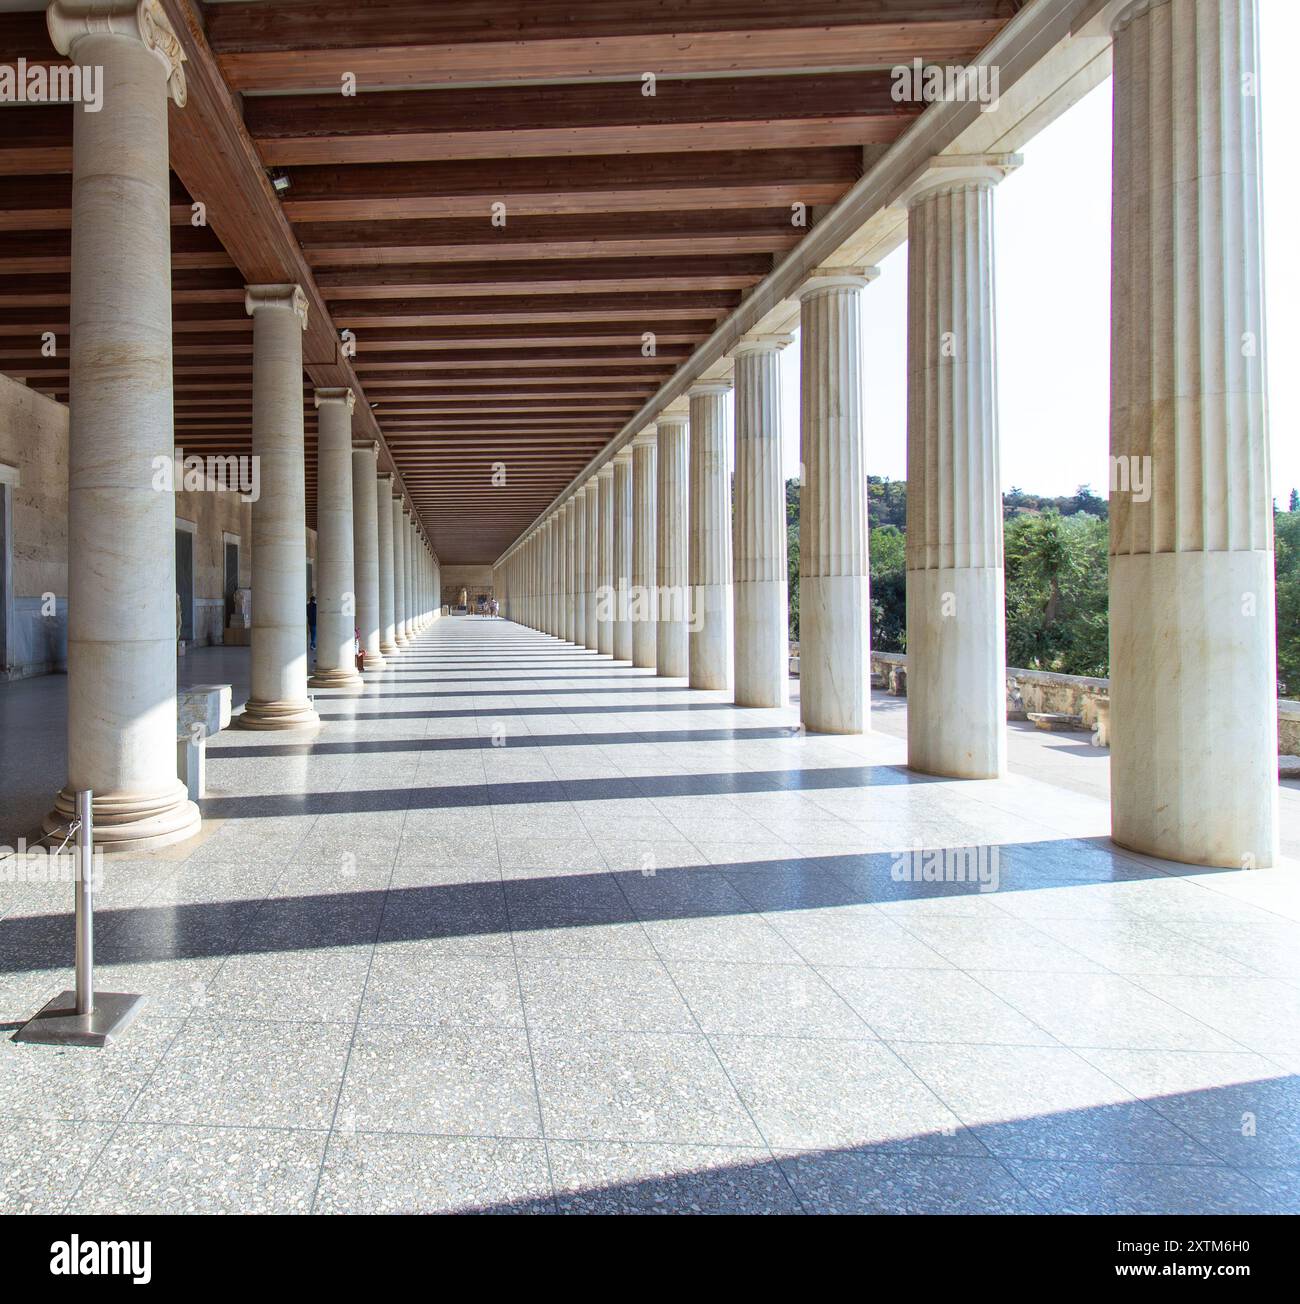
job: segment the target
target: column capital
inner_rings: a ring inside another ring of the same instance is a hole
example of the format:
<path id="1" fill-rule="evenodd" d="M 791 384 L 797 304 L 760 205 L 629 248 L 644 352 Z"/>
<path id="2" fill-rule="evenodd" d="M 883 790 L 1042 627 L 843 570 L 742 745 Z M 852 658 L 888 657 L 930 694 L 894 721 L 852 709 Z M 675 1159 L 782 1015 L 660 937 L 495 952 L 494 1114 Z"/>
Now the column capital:
<path id="1" fill-rule="evenodd" d="M 594 493 L 598 492 L 599 480 L 597 475 L 593 475 L 584 483 L 583 488 L 584 492 Z"/>
<path id="2" fill-rule="evenodd" d="M 186 56 L 159 0 L 52 0 L 46 11 L 47 27 L 53 46 L 62 54 L 75 58 L 75 45 L 86 36 L 110 35 L 134 38 L 159 59 L 166 72 L 169 95 L 179 107 L 185 107 L 187 91 L 183 65 Z"/>
<path id="3" fill-rule="evenodd" d="M 617 452 L 611 460 L 611 465 L 630 465 L 632 458 L 632 445 L 629 443 Z"/>
<path id="4" fill-rule="evenodd" d="M 815 294 L 837 289 L 861 289 L 879 276 L 879 268 L 872 266 L 864 267 L 820 267 L 813 270 L 803 284 L 795 293 L 800 300 Z"/>
<path id="5" fill-rule="evenodd" d="M 355 393 L 350 387 L 333 387 L 329 388 L 319 388 L 314 391 L 314 399 L 315 407 L 319 408 L 328 403 L 340 403 L 345 405 L 349 414 L 354 410 L 355 402 Z"/>
<path id="6" fill-rule="evenodd" d="M 793 335 L 775 334 L 752 334 L 744 337 L 735 344 L 730 351 L 733 356 L 762 353 L 778 353 L 793 341 Z"/>
<path id="7" fill-rule="evenodd" d="M 713 379 L 694 382 L 688 389 L 687 394 L 688 398 L 707 396 L 723 395 L 730 392 L 733 387 L 732 382 L 728 379 Z"/>
<path id="8" fill-rule="evenodd" d="M 653 447 L 657 446 L 657 440 L 654 425 L 651 424 L 639 432 L 630 442 L 629 447 L 634 449 L 640 447 Z"/>
<path id="9" fill-rule="evenodd" d="M 612 480 L 613 474 L 613 462 L 611 461 L 600 467 L 597 473 L 597 478 L 601 480 Z"/>
<path id="10" fill-rule="evenodd" d="M 1167 2 L 1167 0 L 1134 0 L 1131 4 L 1122 7 L 1111 20 L 1110 27 L 1112 34 L 1118 32 L 1136 19 L 1144 15 L 1152 8 Z"/>
<path id="11" fill-rule="evenodd" d="M 903 191 L 896 206 L 909 208 L 933 194 L 958 188 L 977 187 L 992 188 L 1023 163 L 1023 155 L 1011 153 L 968 155 L 939 155 L 931 159 L 922 175 Z"/>
<path id="12" fill-rule="evenodd" d="M 379 450 L 379 446 L 378 441 L 373 440 L 353 439 L 352 446 L 353 451 L 367 451 L 377 457 Z"/>
<path id="13" fill-rule="evenodd" d="M 246 285 L 245 307 L 248 314 L 253 316 L 258 310 L 273 309 L 291 310 L 299 316 L 304 332 L 307 326 L 308 302 L 300 285 L 293 284 Z"/>

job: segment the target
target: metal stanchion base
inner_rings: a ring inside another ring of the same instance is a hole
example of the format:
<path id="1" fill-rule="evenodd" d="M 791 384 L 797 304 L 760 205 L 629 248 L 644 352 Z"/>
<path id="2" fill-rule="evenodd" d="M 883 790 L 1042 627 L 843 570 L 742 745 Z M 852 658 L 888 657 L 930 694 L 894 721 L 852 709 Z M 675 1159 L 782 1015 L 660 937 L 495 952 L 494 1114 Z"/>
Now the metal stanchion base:
<path id="1" fill-rule="evenodd" d="M 52 1000 L 17 1032 L 12 1040 L 39 1044 L 84 1046 L 102 1048 L 130 1024 L 145 1004 L 145 996 L 133 994 L 95 992 L 93 1013 L 83 1015 L 76 1014 L 76 995 L 74 991 L 65 991 Z"/>

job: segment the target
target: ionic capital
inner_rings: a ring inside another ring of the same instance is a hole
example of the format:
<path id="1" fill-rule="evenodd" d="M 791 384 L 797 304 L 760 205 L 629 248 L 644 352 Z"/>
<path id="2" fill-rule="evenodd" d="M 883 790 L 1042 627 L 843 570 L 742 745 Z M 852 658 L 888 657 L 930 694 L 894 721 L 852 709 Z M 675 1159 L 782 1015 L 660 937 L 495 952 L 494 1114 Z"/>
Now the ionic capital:
<path id="1" fill-rule="evenodd" d="M 924 173 L 903 192 L 898 201 L 898 206 L 910 208 L 922 200 L 936 193 L 973 186 L 991 188 L 1021 165 L 1024 157 L 1018 154 L 984 154 L 980 155 L 939 155 L 931 159 Z"/>
<path id="2" fill-rule="evenodd" d="M 52 0 L 47 9 L 47 28 L 53 45 L 60 53 L 76 59 L 75 47 L 84 37 L 107 35 L 134 38 L 158 58 L 165 69 L 169 94 L 179 107 L 185 106 L 187 95 L 183 66 L 185 55 L 180 42 L 158 0 Z"/>
<path id="3" fill-rule="evenodd" d="M 872 266 L 866 267 L 821 267 L 814 270 L 796 292 L 797 297 L 801 300 L 816 294 L 839 289 L 861 289 L 879 276 L 879 268 Z"/>
<path id="4" fill-rule="evenodd" d="M 299 316 L 302 329 L 307 330 L 308 301 L 301 287 L 295 284 L 246 285 L 245 307 L 248 314 L 253 315 L 260 310 L 276 309 L 293 311 Z"/>
<path id="5" fill-rule="evenodd" d="M 315 390 L 314 397 L 315 407 L 319 409 L 323 405 L 330 403 L 344 403 L 349 414 L 353 412 L 355 404 L 355 392 L 349 387 L 338 387 L 336 388 L 319 388 Z"/>

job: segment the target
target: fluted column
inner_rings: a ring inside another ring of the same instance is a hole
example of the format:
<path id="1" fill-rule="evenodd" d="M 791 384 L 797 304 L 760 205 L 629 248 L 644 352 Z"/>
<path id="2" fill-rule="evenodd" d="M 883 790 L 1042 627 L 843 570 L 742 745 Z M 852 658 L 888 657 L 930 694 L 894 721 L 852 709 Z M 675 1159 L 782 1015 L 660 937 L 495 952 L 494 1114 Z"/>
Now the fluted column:
<path id="1" fill-rule="evenodd" d="M 317 552 L 315 572 L 318 629 L 316 667 L 307 684 L 322 688 L 360 688 L 363 682 L 355 667 L 355 633 L 357 626 L 356 588 L 354 562 L 352 476 L 352 414 L 356 395 L 350 388 L 316 389 L 314 400 L 318 413 L 317 454 Z"/>
<path id="2" fill-rule="evenodd" d="M 545 522 L 544 539 L 545 567 L 545 611 L 544 632 L 554 637 L 559 626 L 558 620 L 559 560 L 557 544 L 557 518 L 553 513 Z"/>
<path id="3" fill-rule="evenodd" d="M 614 540 L 614 470 L 612 464 L 607 464 L 598 471 L 599 493 L 599 540 L 598 563 L 599 567 L 597 600 L 598 622 L 598 652 L 603 655 L 614 655 L 614 623 L 616 606 Z"/>
<path id="4" fill-rule="evenodd" d="M 586 588 L 584 594 L 584 646 L 593 651 L 599 650 L 598 616 L 599 560 L 599 543 L 601 532 L 601 516 L 599 504 L 599 477 L 592 477 L 585 485 L 582 492 L 586 500 L 587 530 L 586 539 Z"/>
<path id="5" fill-rule="evenodd" d="M 1266 418 L 1257 17 L 1255 0 L 1157 0 L 1122 12 L 1114 32 L 1110 547 L 1111 795 L 1113 837 L 1125 847 L 1183 862 L 1229 867 L 1270 867 L 1278 857 L 1277 710 L 1270 464 Z"/>
<path id="6" fill-rule="evenodd" d="M 791 341 L 788 336 L 755 336 L 741 342 L 734 350 L 735 384 L 735 501 L 733 521 L 735 703 L 744 707 L 773 707 L 789 704 L 789 648 L 787 530 L 781 435 L 780 350 Z"/>
<path id="7" fill-rule="evenodd" d="M 394 606 L 394 640 L 398 647 L 404 649 L 411 644 L 407 630 L 406 585 L 406 548 L 405 517 L 401 495 L 392 497 L 389 508 L 392 521 L 393 547 Z"/>
<path id="8" fill-rule="evenodd" d="M 612 654 L 615 660 L 631 662 L 633 629 L 629 604 L 631 583 L 632 553 L 632 455 L 630 449 L 625 449 L 614 458 L 612 488 L 613 528 L 612 577 L 613 582 L 614 616 L 612 639 Z"/>
<path id="9" fill-rule="evenodd" d="M 632 660 L 635 667 L 653 669 L 656 665 L 656 617 L 657 593 L 655 569 L 656 549 L 656 437 L 652 428 L 637 435 L 632 444 L 632 493 L 633 505 L 631 582 Z"/>
<path id="10" fill-rule="evenodd" d="M 579 647 L 584 646 L 586 633 L 586 595 L 588 584 L 586 571 L 587 561 L 586 539 L 587 521 L 587 499 L 584 490 L 578 489 L 571 501 L 571 511 L 573 526 L 573 624 L 572 641 Z"/>
<path id="11" fill-rule="evenodd" d="M 689 666 L 688 508 L 687 504 L 689 431 L 686 413 L 662 413 L 656 424 L 656 561 L 658 606 L 656 628 L 656 667 L 658 675 L 668 677 L 686 677 Z"/>
<path id="12" fill-rule="evenodd" d="M 860 291 L 877 269 L 827 269 L 818 269 L 801 289 L 801 460 L 803 464 L 800 523 L 800 694 L 802 723 L 808 730 L 832 733 L 861 733 L 869 728 L 869 656 L 870 620 L 866 476 L 862 417 Z"/>
<path id="13" fill-rule="evenodd" d="M 260 463 L 261 493 L 252 506 L 253 559 L 252 568 L 253 607 L 251 695 L 237 723 L 242 728 L 260 730 L 284 729 L 320 723 L 307 697 L 306 549 L 302 374 L 302 336 L 306 324 L 307 302 L 297 285 L 249 286 L 245 304 L 254 321 L 252 447 Z"/>
<path id="14" fill-rule="evenodd" d="M 376 515 L 377 525 L 380 634 L 380 650 L 385 659 L 399 655 L 400 647 L 396 640 L 396 588 L 392 509 L 394 478 L 390 473 L 378 477 L 376 484 Z"/>
<path id="15" fill-rule="evenodd" d="M 571 570 L 573 562 L 570 526 L 570 505 L 566 502 L 557 510 L 557 543 L 559 575 L 557 611 L 557 637 L 570 642 L 570 600 Z"/>
<path id="16" fill-rule="evenodd" d="M 726 691 L 732 684 L 733 610 L 731 541 L 731 496 L 727 460 L 727 422 L 726 399 L 730 383 L 709 382 L 695 384 L 689 391 L 690 411 L 688 571 L 691 589 L 691 622 L 688 647 L 690 688 Z"/>
<path id="17" fill-rule="evenodd" d="M 199 813 L 176 776 L 175 500 L 172 485 L 154 483 L 156 467 L 171 467 L 173 458 L 171 284 L 167 115 L 169 88 L 179 106 L 185 103 L 185 81 L 165 18 L 151 10 L 160 30 L 140 21 L 137 4 L 103 5 L 99 13 L 83 19 L 79 6 L 53 4 L 46 19 L 54 46 L 78 64 L 102 68 L 104 96 L 100 112 L 73 106 L 70 435 L 69 452 L 68 757 L 67 786 L 58 796 L 45 828 L 61 835 L 73 815 L 77 790 L 92 790 L 96 845 L 108 850 L 142 850 L 188 838 L 199 831 Z"/>
<path id="18" fill-rule="evenodd" d="M 372 441 L 353 443 L 352 455 L 353 539 L 357 623 L 366 670 L 382 669 L 385 663 L 382 655 L 379 590 L 379 543 L 378 518 L 375 490 L 378 445 Z"/>
<path id="19" fill-rule="evenodd" d="M 406 523 L 408 544 L 407 551 L 408 600 L 408 633 L 411 638 L 418 632 L 420 611 L 417 578 L 416 551 L 418 547 L 418 533 L 413 518 L 408 514 Z"/>
<path id="20" fill-rule="evenodd" d="M 956 166 L 941 161 L 908 195 L 908 394 L 906 574 L 909 766 L 923 772 L 961 778 L 998 778 L 1006 764 L 1005 609 L 994 340 L 993 187 L 1009 168 L 992 159 L 972 159 Z"/>

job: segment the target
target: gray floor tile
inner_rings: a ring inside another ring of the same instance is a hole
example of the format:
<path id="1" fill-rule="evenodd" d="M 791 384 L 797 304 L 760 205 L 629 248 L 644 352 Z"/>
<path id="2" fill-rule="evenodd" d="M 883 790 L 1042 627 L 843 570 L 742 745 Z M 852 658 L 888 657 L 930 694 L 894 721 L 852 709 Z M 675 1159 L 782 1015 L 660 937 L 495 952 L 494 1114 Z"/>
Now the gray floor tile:
<path id="1" fill-rule="evenodd" d="M 533 1137 L 539 1135 L 538 1113 L 527 1039 L 522 1029 L 494 1028 L 488 1036 L 479 1028 L 360 1024 L 357 1031 L 338 1105 L 337 1128 L 347 1131 L 419 1132 L 444 1135 Z"/>
<path id="2" fill-rule="evenodd" d="M 93 1167 L 76 1197 L 76 1211 L 87 1214 L 278 1214 L 310 1212 L 327 1136 L 324 1131 L 134 1124 L 122 1124 Z"/>
<path id="3" fill-rule="evenodd" d="M 559 1212 L 571 1214 L 785 1214 L 802 1212 L 785 1178 L 766 1150 L 757 1148 L 556 1141 L 549 1146 Z"/>
<path id="4" fill-rule="evenodd" d="M 62 1212 L 113 1131 L 113 1124 L 80 1122 L 74 1127 L 61 1120 L 11 1119 L 0 1126 L 0 1214 L 52 1214 Z"/>
<path id="5" fill-rule="evenodd" d="M 553 1209 L 545 1149 L 540 1141 L 361 1132 L 353 1134 L 335 1133 L 330 1140 L 315 1207 L 317 1214 L 548 1213 Z"/>
<path id="6" fill-rule="evenodd" d="M 429 1027 L 447 1024 L 492 1027 L 523 1027 L 524 1020 L 515 963 L 512 957 L 480 954 L 448 955 L 440 942 L 383 942 L 375 950 L 359 1018 L 366 1024 L 409 1024 Z"/>
<path id="7" fill-rule="evenodd" d="M 697 1032 L 696 1023 L 663 964 L 657 960 L 612 960 L 582 957 L 547 958 L 522 956 L 518 968 L 529 1025 L 537 1030 Z"/>
<path id="8" fill-rule="evenodd" d="M 538 1030 L 532 1036 L 534 1062 L 548 1137 L 579 1140 L 631 1140 L 736 1145 L 750 1145 L 762 1142 L 704 1036 L 691 1034 L 629 1033 L 584 1033 Z"/>

